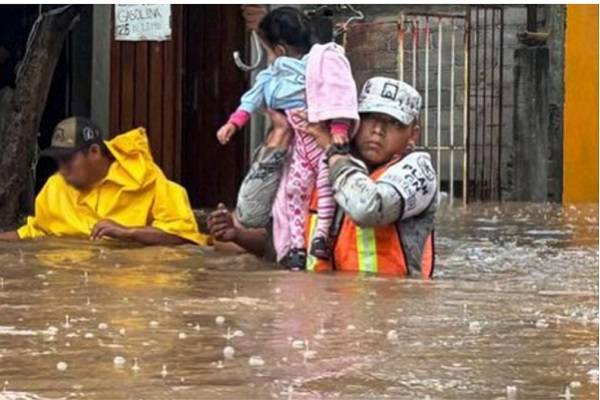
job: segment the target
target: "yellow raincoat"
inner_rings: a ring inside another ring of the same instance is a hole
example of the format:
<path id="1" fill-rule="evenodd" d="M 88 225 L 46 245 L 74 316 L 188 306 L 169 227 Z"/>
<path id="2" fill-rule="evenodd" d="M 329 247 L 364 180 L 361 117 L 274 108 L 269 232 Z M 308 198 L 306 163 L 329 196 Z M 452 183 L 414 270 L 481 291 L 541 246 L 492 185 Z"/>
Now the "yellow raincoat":
<path id="1" fill-rule="evenodd" d="M 151 226 L 198 244 L 207 244 L 207 237 L 199 232 L 185 189 L 166 178 L 162 171 L 153 161 L 144 128 L 137 128 L 105 142 L 115 159 L 104 179 L 93 188 L 84 192 L 79 191 L 67 184 L 59 172 L 50 177 L 35 200 L 35 216 L 28 218 L 26 224 L 16 231 L 20 238 L 34 238 L 48 235 L 89 237 L 94 226 L 99 220 L 109 219 L 119 224 L 129 227 Z"/>

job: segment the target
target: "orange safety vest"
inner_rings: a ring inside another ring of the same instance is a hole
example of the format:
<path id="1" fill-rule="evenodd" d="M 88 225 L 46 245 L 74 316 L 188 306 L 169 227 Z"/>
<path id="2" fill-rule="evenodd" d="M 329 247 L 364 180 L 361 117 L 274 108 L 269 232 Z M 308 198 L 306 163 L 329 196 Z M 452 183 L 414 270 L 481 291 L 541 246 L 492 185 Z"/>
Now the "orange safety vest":
<path id="1" fill-rule="evenodd" d="M 333 249 L 333 256 L 331 261 L 319 259 L 309 254 L 307 258 L 307 270 L 320 272 L 334 269 L 343 271 L 366 272 L 389 275 L 406 276 L 409 272 L 399 230 L 396 223 L 385 225 L 364 228 L 360 227 L 346 215 L 344 215 L 338 232 L 334 232 Z M 430 233 L 422 250 L 421 275 L 423 279 L 430 279 L 433 273 L 434 259 L 433 233 Z M 306 242 L 309 247 L 317 225 L 317 199 L 316 190 L 313 190 L 306 226 Z M 388 168 L 400 160 L 396 159 L 373 172 L 370 176 L 373 180 L 378 180 Z"/>

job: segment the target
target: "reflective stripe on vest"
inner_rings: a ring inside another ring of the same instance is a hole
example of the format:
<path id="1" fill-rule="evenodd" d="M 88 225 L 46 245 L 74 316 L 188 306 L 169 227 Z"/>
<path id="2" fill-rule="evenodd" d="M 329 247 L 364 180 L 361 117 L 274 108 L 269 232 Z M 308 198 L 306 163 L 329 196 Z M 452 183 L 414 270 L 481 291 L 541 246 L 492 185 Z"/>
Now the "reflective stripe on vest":
<path id="1" fill-rule="evenodd" d="M 305 230 L 307 234 L 306 236 L 307 250 L 308 248 L 307 254 L 306 269 L 310 271 L 314 271 L 317 264 L 318 260 L 315 256 L 311 255 L 310 248 L 312 244 L 311 241 L 314 236 L 315 231 L 317 224 L 317 220 L 318 218 L 316 213 L 310 210 L 308 216 L 307 226 Z M 312 198 L 311 201 L 312 204 Z"/>
<path id="2" fill-rule="evenodd" d="M 359 270 L 365 272 L 371 272 L 375 273 L 378 272 L 377 251 L 377 247 L 375 237 L 375 233 L 373 228 L 365 228 L 355 227 L 355 232 L 358 256 L 357 258 Z"/>

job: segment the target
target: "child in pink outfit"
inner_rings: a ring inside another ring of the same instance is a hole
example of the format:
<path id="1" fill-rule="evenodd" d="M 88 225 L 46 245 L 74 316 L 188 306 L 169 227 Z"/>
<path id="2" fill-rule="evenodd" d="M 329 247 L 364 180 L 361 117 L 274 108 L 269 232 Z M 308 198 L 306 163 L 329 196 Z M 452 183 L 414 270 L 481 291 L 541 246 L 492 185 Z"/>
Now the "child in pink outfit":
<path id="1" fill-rule="evenodd" d="M 318 199 L 318 217 L 317 233 L 310 247 L 311 254 L 319 258 L 329 258 L 329 231 L 335 209 L 335 204 L 323 152 L 305 129 L 308 122 L 327 122 L 335 144 L 348 144 L 350 134 L 358 121 L 356 87 L 343 48 L 333 43 L 311 46 L 311 33 L 309 20 L 299 11 L 290 7 L 282 7 L 272 11 L 264 17 L 259 26 L 259 34 L 265 45 L 270 61 L 269 67 L 258 74 L 255 85 L 242 97 L 240 106 L 218 132 L 217 137 L 222 144 L 227 143 L 233 134 L 247 123 L 251 114 L 265 107 L 284 111 L 294 132 L 291 148 L 291 157 L 283 172 L 282 179 L 273 207 L 273 224 L 274 240 L 278 261 L 291 269 L 305 269 L 306 259 L 305 224 L 311 193 L 316 184 Z"/>

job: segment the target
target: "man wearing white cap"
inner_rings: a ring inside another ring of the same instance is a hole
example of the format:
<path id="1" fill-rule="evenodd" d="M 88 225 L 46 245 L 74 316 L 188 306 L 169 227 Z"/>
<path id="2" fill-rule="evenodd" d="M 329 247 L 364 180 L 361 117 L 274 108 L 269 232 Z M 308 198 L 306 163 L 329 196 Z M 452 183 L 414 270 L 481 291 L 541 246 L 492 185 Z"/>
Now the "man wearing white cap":
<path id="1" fill-rule="evenodd" d="M 432 277 L 434 262 L 433 238 L 437 184 L 436 175 L 427 152 L 411 151 L 419 137 L 419 114 L 421 106 L 421 95 L 407 83 L 388 78 L 376 77 L 367 81 L 359 98 L 360 125 L 350 147 L 333 145 L 326 128 L 313 124 L 310 129 L 320 145 L 327 150 L 330 177 L 338 207 L 336 218 L 331 231 L 332 260 L 326 261 L 308 257 L 307 269 L 316 271 L 329 270 L 357 271 L 383 274 L 420 276 L 426 279 Z M 240 190 L 235 220 L 224 210 L 218 210 L 209 217 L 210 230 L 217 240 L 231 241 L 255 253 L 269 254 L 269 205 L 276 189 L 287 146 L 285 119 L 272 112 L 273 130 L 267 144 L 260 150 L 254 163 Z M 263 231 L 251 231 L 239 225 L 264 227 Z M 311 212 L 307 226 L 314 227 L 316 214 Z"/>

